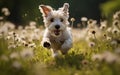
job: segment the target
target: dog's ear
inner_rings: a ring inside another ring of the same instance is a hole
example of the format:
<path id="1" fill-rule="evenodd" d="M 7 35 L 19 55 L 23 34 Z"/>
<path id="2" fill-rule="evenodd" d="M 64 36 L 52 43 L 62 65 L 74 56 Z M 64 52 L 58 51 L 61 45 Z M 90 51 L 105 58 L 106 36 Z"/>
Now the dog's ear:
<path id="1" fill-rule="evenodd" d="M 63 10 L 65 14 L 70 14 L 68 13 L 69 9 L 69 4 L 68 3 L 64 3 L 63 8 Z"/>
<path id="2" fill-rule="evenodd" d="M 42 5 L 40 5 L 39 8 L 41 12 L 43 15 L 43 16 L 47 17 L 49 13 L 53 10 L 50 6 Z"/>

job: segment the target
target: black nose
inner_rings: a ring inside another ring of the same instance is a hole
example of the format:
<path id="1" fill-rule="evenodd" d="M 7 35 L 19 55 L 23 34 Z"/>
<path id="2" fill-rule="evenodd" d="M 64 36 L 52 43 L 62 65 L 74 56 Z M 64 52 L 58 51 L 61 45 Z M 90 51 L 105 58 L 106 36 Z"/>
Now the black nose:
<path id="1" fill-rule="evenodd" d="M 55 28 L 58 29 L 61 27 L 59 25 L 55 25 Z"/>

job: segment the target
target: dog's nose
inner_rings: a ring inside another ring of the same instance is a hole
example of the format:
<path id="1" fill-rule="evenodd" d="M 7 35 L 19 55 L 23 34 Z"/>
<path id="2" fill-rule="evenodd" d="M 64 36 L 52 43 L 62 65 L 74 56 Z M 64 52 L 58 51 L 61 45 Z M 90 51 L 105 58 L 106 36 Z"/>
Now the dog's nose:
<path id="1" fill-rule="evenodd" d="M 59 25 L 55 25 L 55 28 L 58 29 L 61 27 Z"/>

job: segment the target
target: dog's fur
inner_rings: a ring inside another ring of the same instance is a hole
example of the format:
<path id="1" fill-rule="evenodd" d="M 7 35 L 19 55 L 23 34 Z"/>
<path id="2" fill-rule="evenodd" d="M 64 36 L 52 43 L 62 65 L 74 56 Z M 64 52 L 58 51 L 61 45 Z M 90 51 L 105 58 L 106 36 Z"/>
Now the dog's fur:
<path id="1" fill-rule="evenodd" d="M 69 22 L 68 23 L 69 14 L 68 9 L 69 11 L 69 5 L 68 3 L 64 3 L 63 7 L 58 9 L 59 10 L 53 10 L 52 7 L 45 5 L 40 5 L 39 8 L 43 16 L 45 27 L 46 27 L 45 32 L 43 36 L 42 42 L 41 42 L 43 47 L 50 48 L 52 50 L 53 54 L 53 56 L 59 55 L 58 54 L 58 50 L 59 50 L 63 53 L 61 54 L 66 54 L 68 51 L 72 46 L 72 36 L 70 28 L 68 28 Z"/>

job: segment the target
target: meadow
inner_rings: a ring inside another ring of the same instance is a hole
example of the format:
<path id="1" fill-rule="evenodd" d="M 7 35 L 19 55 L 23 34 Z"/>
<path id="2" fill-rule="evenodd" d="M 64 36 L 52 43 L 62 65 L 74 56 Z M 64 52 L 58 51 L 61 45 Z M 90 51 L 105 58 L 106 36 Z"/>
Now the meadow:
<path id="1" fill-rule="evenodd" d="M 29 25 L 23 26 L 18 26 L 16 29 L 14 24 L 10 22 L 5 20 L 5 17 L 10 14 L 9 13 L 8 11 L 4 11 L 5 16 L 4 17 L 0 17 L 0 75 L 120 75 L 120 11 L 116 12 L 113 16 L 112 22 L 108 21 L 109 20 L 104 20 L 99 23 L 95 20 L 91 19 L 87 19 L 86 17 L 82 17 L 81 19 L 82 23 L 77 25 L 77 28 L 73 28 L 74 23 L 75 19 L 71 17 L 71 21 L 70 21 L 72 25 L 70 27 L 72 32 L 73 38 L 73 42 L 74 40 L 73 46 L 66 55 L 62 55 L 59 51 L 60 55 L 54 59 L 51 55 L 51 51 L 41 46 L 41 40 L 44 30 L 44 26 L 42 25 L 37 25 L 37 23 L 33 21 L 30 21 Z M 7 8 L 3 9 L 6 10 Z"/>

